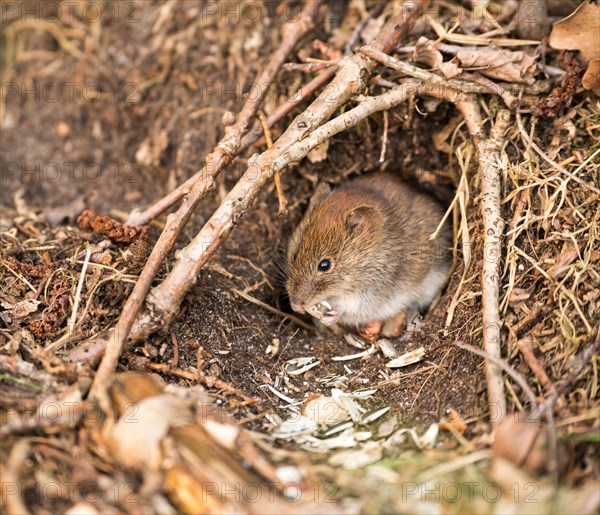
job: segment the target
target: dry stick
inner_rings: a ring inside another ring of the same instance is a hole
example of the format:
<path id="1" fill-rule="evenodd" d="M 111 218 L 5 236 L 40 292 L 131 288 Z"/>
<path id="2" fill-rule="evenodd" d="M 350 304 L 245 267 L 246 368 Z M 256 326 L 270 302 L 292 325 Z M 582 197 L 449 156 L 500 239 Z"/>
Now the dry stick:
<path id="1" fill-rule="evenodd" d="M 555 395 L 556 389 L 553 383 L 538 360 L 533 351 L 532 343 L 533 341 L 533 337 L 529 335 L 524 338 L 517 340 L 516 344 L 527 364 L 538 380 L 538 381 L 547 395 Z"/>
<path id="2" fill-rule="evenodd" d="M 481 213 L 484 225 L 484 255 L 482 275 L 482 303 L 484 348 L 491 355 L 499 358 L 501 354 L 501 324 L 498 304 L 500 276 L 500 259 L 502 255 L 502 240 L 505 224 L 500 212 L 501 180 L 499 170 L 501 161 L 500 152 L 504 135 L 509 126 L 510 116 L 508 110 L 500 110 L 489 137 L 479 144 L 478 155 L 481 177 Z M 485 365 L 489 405 L 497 407 L 502 415 L 506 414 L 506 402 L 500 369 L 487 360 Z M 478 105 L 473 104 L 473 109 L 480 113 Z"/>
<path id="3" fill-rule="evenodd" d="M 278 171 L 275 175 L 275 184 L 279 203 L 279 207 L 278 216 L 284 216 L 288 214 L 287 207 L 287 202 L 284 195 L 282 190 L 280 172 Z M 271 148 L 273 144 L 272 137 L 268 125 L 267 120 L 263 112 L 261 110 L 258 114 L 263 130 L 267 146 L 267 150 Z"/>
<path id="4" fill-rule="evenodd" d="M 317 331 L 315 326 L 304 321 L 303 320 L 288 313 L 283 312 L 277 309 L 242 291 L 233 288 L 231 291 L 235 294 L 256 305 L 268 311 L 291 321 L 307 330 L 312 333 L 316 333 Z"/>
<path id="5" fill-rule="evenodd" d="M 498 84 L 486 77 L 475 72 L 471 73 L 463 73 L 463 77 L 476 83 L 488 88 L 490 92 L 494 93 L 500 96 L 509 108 L 515 108 L 518 104 L 518 99 L 505 89 Z"/>
<path id="6" fill-rule="evenodd" d="M 352 97 L 363 90 L 376 62 L 359 54 L 340 60 L 336 77 L 311 105 L 291 123 L 289 127 L 274 145 L 260 156 L 256 155 L 251 158 L 247 170 L 200 232 L 188 246 L 179 253 L 178 260 L 165 280 L 150 293 L 148 300 L 148 309 L 140 314 L 128 340 L 128 345 L 140 340 L 169 323 L 176 313 L 185 294 L 194 283 L 200 269 L 214 253 L 253 202 L 262 186 L 273 177 L 275 171 L 282 168 L 278 163 L 288 164 L 294 160 L 287 150 L 294 143 L 309 139 L 320 125 L 329 118 Z M 384 26 L 371 46 L 382 51 L 390 51 L 410 29 L 428 4 L 430 0 L 420 0 L 407 15 L 403 10 L 393 15 Z M 83 363 L 95 363 L 102 356 L 107 344 L 101 334 L 74 348 L 67 358 L 73 361 Z M 296 162 L 302 159 L 311 148 L 305 146 L 294 154 Z M 329 135 L 325 134 L 323 140 Z"/>
<path id="7" fill-rule="evenodd" d="M 193 185 L 206 171 L 206 166 L 192 176 L 170 193 L 142 212 L 134 210 L 129 217 L 128 225 L 145 225 L 172 206 L 188 193 Z M 314 93 L 335 75 L 336 67 L 330 67 L 319 74 L 311 81 L 300 88 L 296 93 L 277 108 L 267 119 L 267 124 L 270 128 L 292 111 L 299 104 Z M 243 137 L 236 155 L 240 154 L 260 139 L 263 133 L 262 127 L 258 125 Z M 216 176 L 228 163 L 224 161 L 220 168 L 212 171 Z M 230 156 L 231 162 L 235 156 Z"/>
<path id="8" fill-rule="evenodd" d="M 457 105 L 462 114 L 477 151 L 482 178 L 482 214 L 485 230 L 485 256 L 482 274 L 482 286 L 484 341 L 484 347 L 488 354 L 498 359 L 501 355 L 500 348 L 500 326 L 498 301 L 499 281 L 499 258 L 502 254 L 500 244 L 504 223 L 500 215 L 500 181 L 497 169 L 502 136 L 508 127 L 510 116 L 507 110 L 499 110 L 497 121 L 489 139 L 484 139 L 483 120 L 478 105 L 463 92 L 441 87 L 439 80 L 422 86 L 422 93 L 453 102 Z M 506 403 L 502 378 L 499 368 L 488 360 L 485 364 L 489 406 L 497 408 L 502 415 L 506 414 Z M 454 83 L 457 81 L 443 81 L 447 83 Z"/>
<path id="9" fill-rule="evenodd" d="M 489 85 L 483 85 L 463 80 L 455 79 L 446 79 L 429 71 L 417 67 L 406 62 L 402 61 L 376 49 L 372 45 L 368 45 L 361 48 L 360 52 L 374 59 L 388 67 L 401 72 L 411 77 L 425 81 L 433 85 L 437 85 L 445 89 L 450 88 L 468 94 L 498 94 L 498 90 L 490 87 Z M 515 97 L 503 95 L 503 100 L 507 101 L 507 107 L 512 108 L 516 104 L 511 100 Z"/>
<path id="10" fill-rule="evenodd" d="M 177 212 L 168 216 L 166 226 L 158 240 L 133 290 L 125 303 L 120 317 L 114 330 L 109 334 L 105 356 L 100 365 L 94 379 L 90 395 L 95 396 L 107 382 L 110 376 L 114 371 L 122 351 L 124 341 L 129 334 L 157 272 L 175 242 L 177 237 L 199 202 L 214 185 L 215 170 L 220 170 L 224 164 L 229 163 L 239 148 L 242 137 L 247 130 L 261 102 L 285 60 L 296 44 L 314 25 L 314 20 L 321 0 L 307 0 L 299 20 L 287 23 L 284 27 L 284 39 L 258 80 L 254 83 L 248 99 L 238 117 L 237 122 L 233 125 L 226 127 L 224 136 L 215 149 L 207 158 L 203 173 L 194 184 L 185 202 Z"/>
<path id="11" fill-rule="evenodd" d="M 381 151 L 379 159 L 379 163 L 383 163 L 385 159 L 386 152 L 388 139 L 389 115 L 388 111 L 384 111 L 383 116 L 384 124 L 383 129 L 382 144 Z"/>

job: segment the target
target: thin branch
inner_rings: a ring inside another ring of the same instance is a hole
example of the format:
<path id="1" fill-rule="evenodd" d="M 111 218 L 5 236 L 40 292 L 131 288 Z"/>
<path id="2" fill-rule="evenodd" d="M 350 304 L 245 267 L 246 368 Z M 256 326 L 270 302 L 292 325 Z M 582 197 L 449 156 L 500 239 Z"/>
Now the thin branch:
<path id="1" fill-rule="evenodd" d="M 500 262 L 502 254 L 502 241 L 505 224 L 500 211 L 501 195 L 501 161 L 500 152 L 504 135 L 509 126 L 510 114 L 507 110 L 499 110 L 497 117 L 489 138 L 479 144 L 478 154 L 481 177 L 481 211 L 484 227 L 484 254 L 482 276 L 482 303 L 484 347 L 489 354 L 498 358 L 501 356 L 501 324 L 499 313 Z M 499 368 L 488 361 L 486 361 L 486 373 L 489 404 L 498 406 L 502 414 L 506 414 L 506 402 L 501 374 Z"/>
<path id="2" fill-rule="evenodd" d="M 283 312 L 277 309 L 242 291 L 232 288 L 232 292 L 237 295 L 254 304 L 270 312 L 287 319 L 291 321 L 297 325 L 307 330 L 312 333 L 316 333 L 317 331 L 314 325 L 310 324 L 295 316 L 291 314 Z"/>
<path id="3" fill-rule="evenodd" d="M 281 176 L 279 170 L 275 174 L 275 183 L 279 205 L 278 216 L 284 216 L 288 214 L 287 206 L 287 202 L 284 194 L 282 189 L 281 180 Z M 267 146 L 267 150 L 271 148 L 273 144 L 272 137 L 268 125 L 266 117 L 261 110 L 258 115 L 262 126 Z"/>

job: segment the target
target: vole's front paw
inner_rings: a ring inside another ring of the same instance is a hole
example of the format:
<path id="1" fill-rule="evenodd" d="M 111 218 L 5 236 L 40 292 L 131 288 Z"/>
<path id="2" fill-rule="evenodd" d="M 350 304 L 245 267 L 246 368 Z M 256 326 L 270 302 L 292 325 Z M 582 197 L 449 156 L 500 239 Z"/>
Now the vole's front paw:
<path id="1" fill-rule="evenodd" d="M 359 328 L 359 335 L 368 341 L 375 341 L 380 335 L 383 325 L 380 321 L 371 321 L 364 325 Z"/>

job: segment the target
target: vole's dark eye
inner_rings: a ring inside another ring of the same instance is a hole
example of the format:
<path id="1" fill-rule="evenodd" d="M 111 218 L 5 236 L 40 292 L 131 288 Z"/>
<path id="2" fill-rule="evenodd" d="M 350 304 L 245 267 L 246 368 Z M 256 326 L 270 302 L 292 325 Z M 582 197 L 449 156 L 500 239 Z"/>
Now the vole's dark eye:
<path id="1" fill-rule="evenodd" d="M 328 259 L 324 259 L 319 262 L 318 267 L 318 271 L 321 272 L 326 272 L 331 269 L 332 264 L 330 260 Z"/>

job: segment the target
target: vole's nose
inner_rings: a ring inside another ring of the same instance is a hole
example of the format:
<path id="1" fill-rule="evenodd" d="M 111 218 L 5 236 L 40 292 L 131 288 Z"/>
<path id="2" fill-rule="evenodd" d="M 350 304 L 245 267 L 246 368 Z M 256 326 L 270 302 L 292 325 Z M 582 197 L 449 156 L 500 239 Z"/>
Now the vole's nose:
<path id="1" fill-rule="evenodd" d="M 297 302 L 293 300 L 291 302 L 291 306 L 294 311 L 302 314 L 305 313 L 305 309 L 304 304 L 303 302 Z"/>

